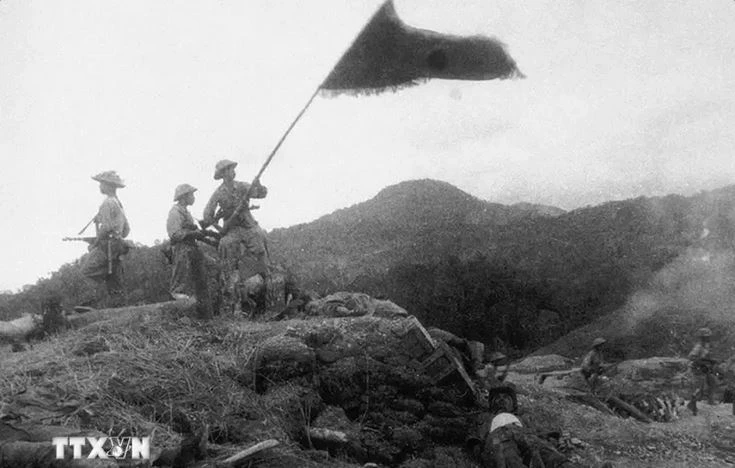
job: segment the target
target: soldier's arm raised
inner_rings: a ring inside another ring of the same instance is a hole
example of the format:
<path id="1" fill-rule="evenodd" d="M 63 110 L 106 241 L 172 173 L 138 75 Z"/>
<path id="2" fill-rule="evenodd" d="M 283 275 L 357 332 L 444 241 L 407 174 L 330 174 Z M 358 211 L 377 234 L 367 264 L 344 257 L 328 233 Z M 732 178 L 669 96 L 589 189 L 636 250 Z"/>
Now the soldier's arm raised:
<path id="1" fill-rule="evenodd" d="M 268 192 L 267 188 L 261 184 L 259 179 L 255 179 L 249 190 L 249 198 L 265 198 Z"/>

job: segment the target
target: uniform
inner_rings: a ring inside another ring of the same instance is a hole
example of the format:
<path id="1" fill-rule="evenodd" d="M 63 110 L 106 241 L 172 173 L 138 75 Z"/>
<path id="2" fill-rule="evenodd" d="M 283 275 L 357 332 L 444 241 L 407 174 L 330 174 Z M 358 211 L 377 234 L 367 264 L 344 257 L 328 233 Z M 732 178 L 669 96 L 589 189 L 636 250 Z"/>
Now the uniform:
<path id="1" fill-rule="evenodd" d="M 187 207 L 195 202 L 194 193 L 197 189 L 189 184 L 181 184 L 175 188 L 174 197 L 175 205 L 170 209 L 166 226 L 171 244 L 171 253 L 172 273 L 170 289 L 171 295 L 176 299 L 194 296 L 197 298 L 197 310 L 200 318 L 210 318 L 217 304 L 212 304 L 210 290 L 217 288 L 217 281 L 212 279 L 217 276 L 217 263 L 202 251 L 195 241 L 204 240 L 205 236 L 195 222 Z"/>
<path id="2" fill-rule="evenodd" d="M 228 230 L 220 240 L 218 248 L 222 273 L 222 299 L 225 310 L 234 310 L 237 304 L 245 304 L 248 300 L 248 279 L 259 274 L 264 280 L 268 275 L 266 237 L 265 232 L 254 219 L 249 208 L 246 204 L 237 216 L 231 223 Z M 225 181 L 215 191 L 204 209 L 203 220 L 205 224 L 215 224 L 218 220 L 217 208 L 219 208 L 222 220 L 229 220 L 244 198 L 250 193 L 250 198 L 266 198 L 267 188 L 258 183 L 252 187 L 249 183 L 233 180 L 229 184 Z M 214 179 L 222 178 L 222 170 L 236 163 L 226 160 L 218 163 Z"/>
<path id="3" fill-rule="evenodd" d="M 705 342 L 699 341 L 693 348 L 688 356 L 693 383 L 693 391 L 689 406 L 696 415 L 696 402 L 702 397 L 706 397 L 709 404 L 713 404 L 713 391 L 716 384 L 711 359 L 711 346 L 709 342 Z"/>
<path id="4" fill-rule="evenodd" d="M 604 372 L 604 358 L 600 347 L 607 341 L 601 338 L 598 338 L 594 340 L 592 349 L 584 356 L 581 366 L 581 372 L 593 393 L 596 389 L 600 375 Z"/>
<path id="5" fill-rule="evenodd" d="M 97 240 L 90 246 L 90 250 L 82 269 L 83 274 L 87 277 L 100 282 L 104 282 L 110 295 L 118 297 L 122 294 L 122 269 L 121 258 L 129 249 L 127 244 L 123 239 L 128 236 L 130 229 L 123 207 L 114 192 L 107 194 L 94 219 Z M 96 175 L 93 179 L 116 188 L 125 186 L 113 170 Z"/>
<path id="6" fill-rule="evenodd" d="M 202 267 L 203 255 L 191 233 L 197 233 L 197 227 L 190 212 L 183 206 L 176 204 L 169 211 L 167 222 L 167 232 L 171 241 L 172 255 L 172 274 L 170 288 L 172 296 L 184 295 L 191 296 L 195 294 L 195 277 L 204 280 L 204 273 Z"/>

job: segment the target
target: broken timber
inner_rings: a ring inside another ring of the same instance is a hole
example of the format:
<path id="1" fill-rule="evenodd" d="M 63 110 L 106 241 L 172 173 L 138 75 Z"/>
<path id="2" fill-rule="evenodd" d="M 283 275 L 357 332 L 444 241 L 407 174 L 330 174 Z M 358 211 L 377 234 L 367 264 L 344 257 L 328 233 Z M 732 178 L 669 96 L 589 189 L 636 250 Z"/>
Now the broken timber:
<path id="1" fill-rule="evenodd" d="M 407 352 L 413 359 L 413 365 L 430 377 L 435 384 L 454 374 L 458 374 L 473 395 L 477 395 L 475 384 L 469 376 L 463 365 L 449 345 L 439 340 L 435 340 L 415 317 L 410 317 L 409 324 L 403 335 L 403 344 Z"/>
<path id="2" fill-rule="evenodd" d="M 636 408 L 632 405 L 625 402 L 621 399 L 615 396 L 610 396 L 606 398 L 606 402 L 610 405 L 618 409 L 626 412 L 632 417 L 642 422 L 647 423 L 651 423 L 652 421 L 647 415 Z"/>
<path id="3" fill-rule="evenodd" d="M 279 445 L 279 441 L 274 439 L 270 439 L 256 444 L 244 450 L 243 450 L 221 462 L 220 466 L 232 466 L 256 455 L 263 451 L 270 449 Z"/>

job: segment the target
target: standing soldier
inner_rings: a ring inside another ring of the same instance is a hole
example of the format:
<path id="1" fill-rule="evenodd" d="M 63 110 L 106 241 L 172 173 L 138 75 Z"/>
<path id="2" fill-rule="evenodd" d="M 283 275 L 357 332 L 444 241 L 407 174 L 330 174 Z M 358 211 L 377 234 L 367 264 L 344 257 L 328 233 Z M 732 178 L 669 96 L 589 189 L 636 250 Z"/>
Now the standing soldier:
<path id="1" fill-rule="evenodd" d="M 197 245 L 196 241 L 208 241 L 205 233 L 199 229 L 188 209 L 195 201 L 195 194 L 196 188 L 188 184 L 182 184 L 176 187 L 174 194 L 174 204 L 169 213 L 166 225 L 172 248 L 171 260 L 173 265 L 170 292 L 174 299 L 185 299 L 196 295 L 200 318 L 211 318 L 212 312 L 208 284 L 208 266 L 204 254 Z"/>
<path id="2" fill-rule="evenodd" d="M 715 384 L 714 369 L 715 362 L 712 358 L 711 353 L 711 346 L 710 339 L 712 334 L 710 328 L 701 328 L 697 331 L 698 341 L 688 355 L 690 362 L 690 368 L 692 375 L 694 388 L 688 406 L 694 415 L 697 415 L 697 402 L 702 396 L 706 396 L 709 404 L 714 404 L 713 396 L 713 392 Z"/>
<path id="3" fill-rule="evenodd" d="M 222 302 L 225 312 L 233 312 L 238 308 L 243 310 L 252 305 L 246 287 L 257 279 L 259 290 L 256 294 L 257 301 L 254 308 L 256 312 L 262 312 L 265 307 L 265 282 L 268 274 L 267 263 L 266 237 L 264 231 L 253 218 L 249 204 L 249 198 L 264 198 L 267 194 L 267 189 L 256 179 L 253 185 L 235 180 L 237 163 L 229 160 L 221 160 L 215 165 L 214 180 L 222 179 L 222 183 L 212 195 L 204 210 L 203 217 L 203 225 L 215 225 L 219 219 L 223 219 L 219 249 L 222 271 Z"/>
<path id="4" fill-rule="evenodd" d="M 181 184 L 175 188 L 174 197 L 175 203 L 169 211 L 166 227 L 171 244 L 172 254 L 171 258 L 172 266 L 172 272 L 171 283 L 169 292 L 174 299 L 186 299 L 195 294 L 194 278 L 201 270 L 201 252 L 194 241 L 204 238 L 188 209 L 195 201 L 194 192 L 198 189 L 188 184 Z"/>
<path id="5" fill-rule="evenodd" d="M 96 240 L 90 244 L 90 251 L 82 271 L 84 275 L 98 282 L 104 282 L 112 305 L 121 305 L 123 292 L 121 256 L 128 252 L 128 246 L 123 240 L 129 233 L 129 225 L 121 203 L 116 194 L 117 189 L 126 187 L 124 183 L 115 171 L 106 171 L 92 177 L 92 179 L 99 182 L 99 189 L 106 197 L 93 220 L 96 228 Z"/>
<path id="6" fill-rule="evenodd" d="M 581 372 L 585 380 L 593 393 L 596 391 L 598 382 L 601 375 L 605 370 L 604 358 L 602 349 L 606 341 L 604 338 L 598 337 L 593 341 L 591 350 L 584 356 L 581 366 Z"/>

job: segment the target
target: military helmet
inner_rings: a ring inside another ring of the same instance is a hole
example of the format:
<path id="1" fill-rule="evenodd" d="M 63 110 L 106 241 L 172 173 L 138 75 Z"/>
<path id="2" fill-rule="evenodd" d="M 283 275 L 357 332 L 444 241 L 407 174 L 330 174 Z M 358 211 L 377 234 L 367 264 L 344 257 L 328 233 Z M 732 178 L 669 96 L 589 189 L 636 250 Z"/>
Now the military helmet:
<path id="1" fill-rule="evenodd" d="M 491 353 L 488 359 L 489 362 L 493 363 L 504 360 L 508 357 L 507 356 L 500 352 L 495 352 Z"/>
<path id="2" fill-rule="evenodd" d="M 125 184 L 118 174 L 114 170 L 102 172 L 91 177 L 94 180 L 102 183 L 106 183 L 115 187 L 120 188 L 124 188 Z"/>
<path id="3" fill-rule="evenodd" d="M 178 185 L 175 190 L 174 197 L 174 201 L 178 201 L 182 196 L 188 193 L 192 193 L 198 189 L 196 188 L 191 185 L 185 183 L 185 184 Z"/>
<path id="4" fill-rule="evenodd" d="M 700 328 L 697 332 L 697 336 L 702 337 L 711 337 L 712 335 L 712 333 L 710 329 L 706 327 L 702 327 L 704 328 Z"/>
<path id="5" fill-rule="evenodd" d="M 596 347 L 605 344 L 607 341 L 603 338 L 599 337 L 595 339 L 592 344 L 592 347 Z"/>
<path id="6" fill-rule="evenodd" d="M 214 178 L 215 180 L 222 179 L 223 173 L 228 167 L 233 166 L 237 166 L 238 163 L 227 159 L 223 159 L 217 163 L 215 167 Z"/>

